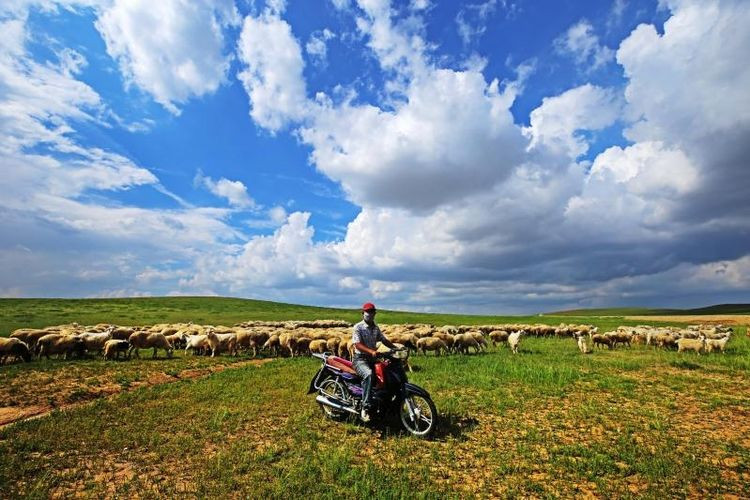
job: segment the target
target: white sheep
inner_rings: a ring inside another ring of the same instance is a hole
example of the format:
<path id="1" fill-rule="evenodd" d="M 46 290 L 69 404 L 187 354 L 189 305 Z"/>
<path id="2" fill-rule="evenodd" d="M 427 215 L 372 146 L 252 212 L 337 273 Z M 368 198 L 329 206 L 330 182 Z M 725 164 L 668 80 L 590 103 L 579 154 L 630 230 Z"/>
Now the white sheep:
<path id="1" fill-rule="evenodd" d="M 86 332 L 81 336 L 88 352 L 92 352 L 101 353 L 104 349 L 105 343 L 112 338 L 113 327 L 102 333 Z"/>
<path id="2" fill-rule="evenodd" d="M 681 338 L 676 341 L 678 348 L 678 352 L 689 351 L 693 351 L 700 355 L 701 351 L 705 350 L 706 340 L 702 334 L 699 339 L 693 339 Z"/>
<path id="3" fill-rule="evenodd" d="M 728 335 L 720 339 L 706 339 L 705 346 L 706 352 L 712 352 L 715 350 L 719 350 L 723 355 L 726 345 L 730 338 Z"/>
<path id="4" fill-rule="evenodd" d="M 511 350 L 515 354 L 517 355 L 520 342 L 521 336 L 525 334 L 525 330 L 519 330 L 512 333 L 508 336 L 508 344 Z"/>
<path id="5" fill-rule="evenodd" d="M 203 334 L 199 334 L 197 335 L 188 335 L 186 340 L 185 349 L 184 349 L 186 354 L 190 349 L 193 354 L 202 354 L 207 352 L 210 348 L 209 343 L 208 345 L 207 335 Z"/>
<path id="6" fill-rule="evenodd" d="M 228 351 L 232 355 L 237 356 L 237 335 L 234 333 L 217 334 L 213 328 L 208 330 L 207 335 L 207 340 L 211 350 L 211 357 L 215 357 L 216 352 Z"/>

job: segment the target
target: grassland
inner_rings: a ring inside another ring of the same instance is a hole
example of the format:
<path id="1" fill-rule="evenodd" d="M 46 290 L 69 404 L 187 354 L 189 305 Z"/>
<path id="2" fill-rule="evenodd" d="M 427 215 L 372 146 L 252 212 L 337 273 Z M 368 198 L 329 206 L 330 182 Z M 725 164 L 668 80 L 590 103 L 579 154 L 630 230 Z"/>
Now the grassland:
<path id="1" fill-rule="evenodd" d="M 443 418 L 435 440 L 421 441 L 402 435 L 393 424 L 371 428 L 353 423 L 328 423 L 305 391 L 318 363 L 312 359 L 278 359 L 262 364 L 227 358 L 212 359 L 186 357 L 113 363 L 90 360 L 36 362 L 0 367 L 0 386 L 13 389 L 0 395 L 21 402 L 46 394 L 40 403 L 63 408 L 43 418 L 16 423 L 0 430 L 0 491 L 3 497 L 94 496 L 208 496 L 293 497 L 301 495 L 375 497 L 546 497 L 591 495 L 609 497 L 717 497 L 727 494 L 750 498 L 750 342 L 742 327 L 724 355 L 696 356 L 639 347 L 581 355 L 571 339 L 525 339 L 517 357 L 500 346 L 480 355 L 412 358 L 417 369 L 411 379 L 430 391 Z M 257 309 L 241 300 L 197 299 L 134 299 L 117 308 L 107 301 L 35 302 L 1 303 L 3 334 L 18 324 L 20 314 L 32 315 L 36 326 L 74 321 L 82 323 L 115 322 L 137 324 L 191 320 L 224 325 L 248 319 L 356 318 L 356 312 L 299 308 L 295 317 L 282 306 L 259 302 Z M 487 318 L 443 315 L 427 316 L 383 311 L 382 322 L 483 323 L 532 321 L 559 323 L 561 318 Z M 588 322 L 607 328 L 624 322 L 620 318 L 566 317 L 565 322 Z M 57 401 L 56 390 L 69 386 L 81 388 Z"/>

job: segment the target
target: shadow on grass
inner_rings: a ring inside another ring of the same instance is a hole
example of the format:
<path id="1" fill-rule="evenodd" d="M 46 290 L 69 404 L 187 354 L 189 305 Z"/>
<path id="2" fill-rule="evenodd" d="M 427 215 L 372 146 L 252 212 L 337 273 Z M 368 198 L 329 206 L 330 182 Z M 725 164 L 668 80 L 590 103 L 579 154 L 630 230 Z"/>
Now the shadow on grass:
<path id="1" fill-rule="evenodd" d="M 479 423 L 476 418 L 450 413 L 439 415 L 437 424 L 435 429 L 428 439 L 432 441 L 444 441 L 450 438 L 461 440 L 466 439 L 465 433 L 469 432 Z M 380 432 L 380 439 L 404 438 L 411 435 L 403 428 L 398 418 L 396 417 L 372 424 L 371 428 L 375 431 Z M 367 426 L 359 421 L 358 425 Z"/>

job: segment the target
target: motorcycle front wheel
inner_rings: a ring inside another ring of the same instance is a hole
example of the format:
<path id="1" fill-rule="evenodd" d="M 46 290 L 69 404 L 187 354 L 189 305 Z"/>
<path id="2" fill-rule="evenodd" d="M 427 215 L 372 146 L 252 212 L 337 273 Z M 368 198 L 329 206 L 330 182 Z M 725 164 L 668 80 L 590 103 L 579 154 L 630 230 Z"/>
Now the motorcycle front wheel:
<path id="1" fill-rule="evenodd" d="M 435 406 L 431 399 L 425 397 L 417 394 L 409 394 L 401 404 L 400 413 L 401 422 L 404 428 L 411 434 L 418 437 L 425 437 L 429 435 L 434 431 L 437 421 L 437 411 Z"/>

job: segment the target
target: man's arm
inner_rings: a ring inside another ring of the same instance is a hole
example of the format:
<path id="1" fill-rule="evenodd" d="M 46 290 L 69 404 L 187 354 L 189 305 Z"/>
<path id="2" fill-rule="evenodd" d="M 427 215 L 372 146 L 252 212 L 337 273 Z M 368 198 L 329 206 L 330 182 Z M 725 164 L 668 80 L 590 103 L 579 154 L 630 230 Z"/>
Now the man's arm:
<path id="1" fill-rule="evenodd" d="M 368 347 L 363 343 L 359 342 L 355 344 L 354 343 L 354 347 L 361 352 L 365 353 L 373 357 L 377 354 L 377 351 Z"/>

